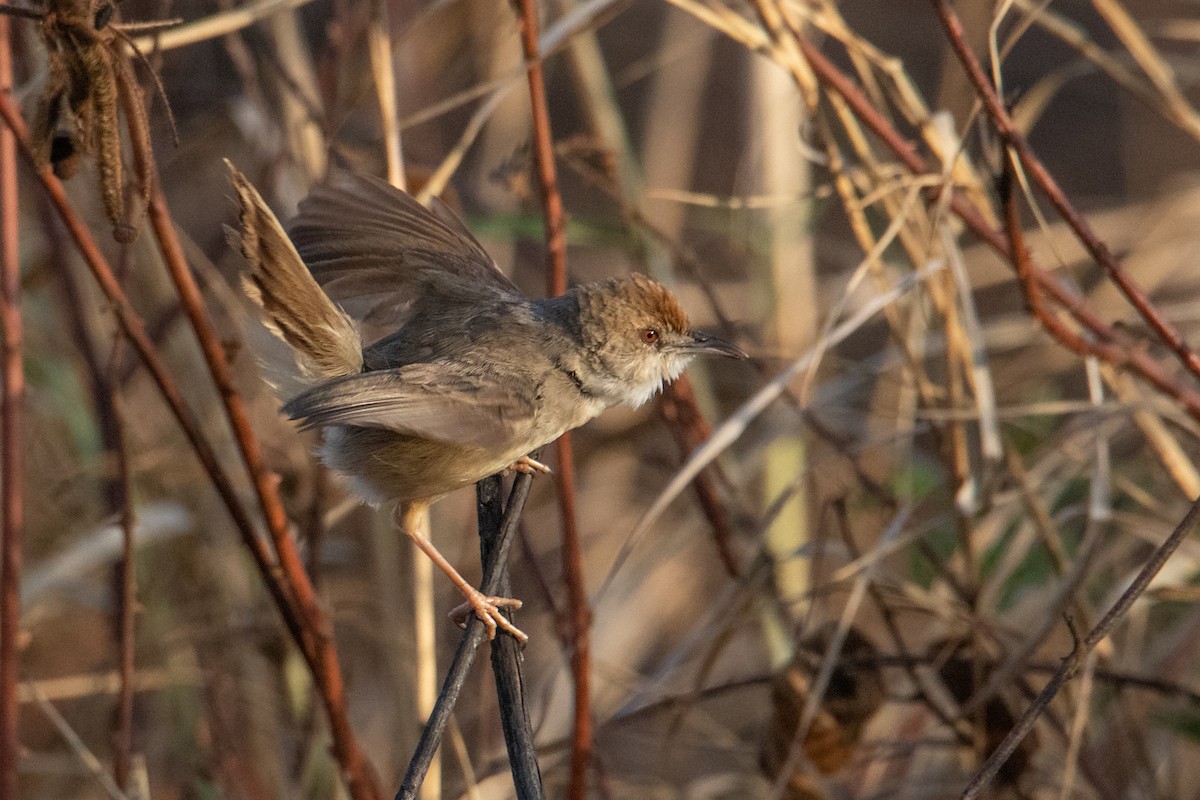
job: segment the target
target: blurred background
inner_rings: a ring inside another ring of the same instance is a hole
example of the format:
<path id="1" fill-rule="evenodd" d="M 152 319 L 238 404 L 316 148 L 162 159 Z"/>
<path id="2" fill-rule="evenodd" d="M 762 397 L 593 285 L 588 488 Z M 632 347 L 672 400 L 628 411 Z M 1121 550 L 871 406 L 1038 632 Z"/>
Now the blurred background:
<path id="1" fill-rule="evenodd" d="M 589 798 L 954 798 L 1072 646 L 1072 629 L 1089 630 L 1200 493 L 1197 417 L 1120 367 L 1064 349 L 1030 313 L 1012 268 L 923 189 L 953 183 L 998 231 L 1001 150 L 928 2 L 789 0 L 772 5 L 696 0 L 549 0 L 540 6 L 544 67 L 574 283 L 641 270 L 672 285 L 697 325 L 736 341 L 752 359 L 695 363 L 684 388 L 640 409 L 614 409 L 575 434 L 578 518 L 591 614 Z M 165 199 L 335 632 L 352 727 L 387 797 L 397 788 L 423 722 L 417 687 L 431 663 L 415 647 L 413 553 L 384 512 L 363 508 L 311 456 L 317 441 L 284 420 L 252 354 L 265 335 L 239 290 L 241 263 L 222 231 L 237 220 L 224 158 L 243 170 L 283 220 L 331 168 L 386 175 L 387 144 L 369 36 L 387 34 L 408 188 L 438 192 L 525 291 L 543 295 L 547 269 L 517 9 L 501 0 L 124 1 L 113 24 L 179 18 L 184 24 L 155 35 L 130 29 L 148 63 L 136 63 Z M 21 169 L 20 245 L 25 333 L 25 572 L 21 592 L 21 797 L 70 799 L 106 796 L 83 750 L 107 772 L 114 757 L 121 549 L 118 441 L 123 442 L 133 514 L 136 596 L 131 798 L 346 797 L 313 683 L 222 503 L 29 171 Z M 1001 95 L 1047 168 L 1164 316 L 1190 335 L 1199 317 L 1200 20 L 1194 3 L 1100 0 L 955 3 L 975 52 L 1003 51 Z M 1197 545 L 1190 539 L 1049 710 L 985 797 L 1188 798 L 1200 794 Z M 560 551 L 562 525 L 553 480 L 537 480 L 512 558 L 530 708 L 549 797 L 568 797 L 573 712 L 570 607 Z M 259 514 L 215 389 L 147 224 L 127 140 L 125 190 L 139 239 L 114 242 L 91 155 L 66 184 L 247 507 Z M 1046 204 L 1021 204 L 1032 254 L 1133 348 L 1188 386 L 1189 378 Z M 482 659 L 466 683 L 429 797 L 513 797 L 490 672 Z M 763 33 L 762 10 L 772 8 L 851 77 L 886 123 L 918 146 L 932 170 L 916 177 L 806 68 L 787 38 Z M 31 121 L 55 79 L 41 23 L 11 19 L 17 96 Z M 464 490 L 434 507 L 433 540 L 470 580 L 479 576 L 473 493 Z M 641 529 L 639 523 L 710 428 L 727 435 L 715 461 Z M 439 677 L 460 637 L 444 616 L 460 599 L 440 576 L 433 583 Z M 45 0 L 57 14 L 96 12 L 85 0 Z M 80 739 L 71 745 L 46 712 L 49 704 Z M 999 691 L 968 701 L 995 674 Z"/>

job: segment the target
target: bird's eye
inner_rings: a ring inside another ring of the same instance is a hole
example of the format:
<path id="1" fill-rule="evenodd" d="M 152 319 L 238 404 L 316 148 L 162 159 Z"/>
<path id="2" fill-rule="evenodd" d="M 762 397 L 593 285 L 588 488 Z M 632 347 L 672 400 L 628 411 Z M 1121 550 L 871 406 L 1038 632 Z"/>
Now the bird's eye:
<path id="1" fill-rule="evenodd" d="M 648 345 L 654 345 L 659 341 L 660 335 L 658 330 L 653 328 L 645 328 L 640 331 L 639 335 L 642 342 Z"/>

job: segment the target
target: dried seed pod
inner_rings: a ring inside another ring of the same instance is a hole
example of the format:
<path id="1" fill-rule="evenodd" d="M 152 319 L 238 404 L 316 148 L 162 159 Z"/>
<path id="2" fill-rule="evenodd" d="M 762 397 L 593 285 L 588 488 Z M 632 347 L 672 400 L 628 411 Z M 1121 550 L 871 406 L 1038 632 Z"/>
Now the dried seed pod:
<path id="1" fill-rule="evenodd" d="M 49 68 L 45 88 L 37 103 L 32 126 L 33 144 L 40 160 L 50 165 L 58 177 L 66 180 L 77 172 L 80 155 L 95 155 L 103 205 L 117 241 L 130 242 L 138 233 L 128 219 L 125 199 L 119 100 L 123 99 L 134 148 L 149 149 L 149 134 L 140 88 L 122 46 L 132 43 L 123 26 L 115 23 L 116 5 L 110 0 L 50 0 L 41 21 L 41 34 L 47 50 Z M 137 161 L 144 166 L 136 177 L 141 196 L 148 197 L 152 157 L 142 151 Z M 146 24 L 134 27 L 145 30 Z"/>

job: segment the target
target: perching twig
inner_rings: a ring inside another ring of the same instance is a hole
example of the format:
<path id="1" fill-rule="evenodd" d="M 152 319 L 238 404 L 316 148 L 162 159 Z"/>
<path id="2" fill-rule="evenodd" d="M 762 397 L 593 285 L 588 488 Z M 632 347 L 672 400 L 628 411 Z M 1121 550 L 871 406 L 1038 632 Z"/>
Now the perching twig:
<path id="1" fill-rule="evenodd" d="M 452 660 L 436 703 L 409 764 L 406 774 L 394 800 L 415 800 L 427 769 L 440 743 L 444 731 L 480 645 L 486 636 L 486 630 L 476 615 L 470 615 L 458 648 Z M 485 595 L 496 595 L 507 572 L 507 561 L 513 538 L 531 486 L 532 475 L 522 474 L 515 479 L 498 533 L 494 527 L 490 532 L 483 529 L 484 516 L 481 510 L 480 540 L 495 542 L 490 559 L 485 563 L 483 579 L 480 589 Z M 502 634 L 493 643 L 493 647 L 508 634 Z M 479 484 L 485 484 L 495 479 L 487 479 Z M 486 497 L 480 496 L 480 504 L 484 503 Z"/>
<path id="2" fill-rule="evenodd" d="M 509 757 L 511 771 L 518 800 L 545 800 L 530 718 L 526 707 L 522 666 L 523 658 L 520 642 L 510 636 L 501 636 L 492 642 L 491 657 L 497 693 L 500 717 Z M 511 539 L 506 542 L 501 539 L 503 509 L 501 505 L 502 480 L 495 476 L 479 483 L 477 490 L 482 563 L 492 563 L 499 545 L 509 546 Z M 511 583 L 507 569 L 501 569 L 494 595 L 511 596 Z M 511 615 L 511 610 L 503 609 L 502 614 Z"/>

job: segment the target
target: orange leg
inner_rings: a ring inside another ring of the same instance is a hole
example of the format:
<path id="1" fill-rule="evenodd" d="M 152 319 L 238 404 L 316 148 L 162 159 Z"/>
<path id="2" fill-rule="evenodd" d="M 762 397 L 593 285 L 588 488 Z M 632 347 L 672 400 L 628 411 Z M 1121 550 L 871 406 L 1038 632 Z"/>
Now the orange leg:
<path id="1" fill-rule="evenodd" d="M 466 581 L 423 533 L 424 527 L 423 518 L 427 513 L 429 505 L 427 501 L 412 501 L 399 504 L 396 519 L 398 525 L 404 532 L 450 579 L 468 601 L 451 612 L 450 616 L 461 627 L 465 626 L 465 620 L 468 613 L 472 610 L 486 626 L 489 639 L 495 639 L 497 627 L 511 634 L 523 644 L 528 641 L 528 636 L 516 627 L 500 613 L 499 609 L 503 607 L 521 608 L 522 602 L 517 599 L 485 595 Z"/>

